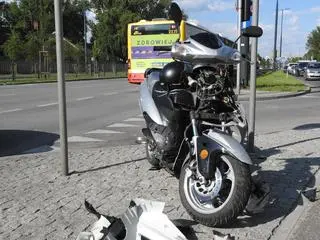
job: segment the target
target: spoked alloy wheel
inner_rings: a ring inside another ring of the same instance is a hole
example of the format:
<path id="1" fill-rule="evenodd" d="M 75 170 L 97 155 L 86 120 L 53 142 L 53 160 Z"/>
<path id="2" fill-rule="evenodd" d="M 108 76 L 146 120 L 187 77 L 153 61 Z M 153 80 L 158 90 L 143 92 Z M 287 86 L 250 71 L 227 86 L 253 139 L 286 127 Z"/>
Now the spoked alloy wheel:
<path id="1" fill-rule="evenodd" d="M 219 158 L 215 174 L 215 179 L 207 181 L 196 176 L 196 161 L 192 161 L 184 166 L 181 173 L 179 183 L 179 190 L 181 201 L 186 210 L 194 219 L 202 224 L 209 226 L 219 226 L 227 224 L 238 216 L 244 209 L 247 203 L 250 193 L 251 186 L 250 181 L 250 172 L 247 164 L 242 163 L 227 155 L 223 155 Z"/>

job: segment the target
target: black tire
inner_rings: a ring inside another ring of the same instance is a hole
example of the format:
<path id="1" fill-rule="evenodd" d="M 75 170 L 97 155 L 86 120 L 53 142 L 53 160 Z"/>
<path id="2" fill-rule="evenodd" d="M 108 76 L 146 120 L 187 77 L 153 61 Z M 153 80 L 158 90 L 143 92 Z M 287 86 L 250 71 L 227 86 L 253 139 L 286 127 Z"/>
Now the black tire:
<path id="1" fill-rule="evenodd" d="M 146 149 L 146 156 L 149 163 L 153 166 L 158 168 L 160 165 L 160 164 L 159 160 L 155 157 L 154 152 L 150 149 L 154 148 L 149 140 L 148 140 L 146 144 L 145 143 Z"/>
<path id="2" fill-rule="evenodd" d="M 186 193 L 185 189 L 190 187 L 187 183 L 190 179 L 186 180 L 187 174 L 187 170 L 190 164 L 188 163 L 183 166 L 180 177 L 179 182 L 179 191 L 180 197 L 182 204 L 192 218 L 202 224 L 210 227 L 214 227 L 226 225 L 234 220 L 242 213 L 245 208 L 249 198 L 251 191 L 251 177 L 250 173 L 249 166 L 227 155 L 222 155 L 227 158 L 220 157 L 220 159 L 227 159 L 231 165 L 234 172 L 234 180 L 235 178 L 233 189 L 231 189 L 227 198 L 223 204 L 213 213 L 206 213 L 206 209 L 196 209 L 198 207 L 191 200 L 192 196 L 189 195 L 191 189 Z M 213 200 L 211 200 L 213 205 L 214 205 Z M 219 192 L 221 194 L 221 188 Z M 195 203 L 198 204 L 202 203 Z M 198 211 L 201 210 L 202 212 Z"/>

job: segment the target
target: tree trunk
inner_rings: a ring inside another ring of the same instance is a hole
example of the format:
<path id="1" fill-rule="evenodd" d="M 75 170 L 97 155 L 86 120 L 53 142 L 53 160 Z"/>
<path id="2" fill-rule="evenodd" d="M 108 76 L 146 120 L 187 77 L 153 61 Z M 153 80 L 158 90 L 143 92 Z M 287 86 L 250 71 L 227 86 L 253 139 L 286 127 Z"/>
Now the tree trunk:
<path id="1" fill-rule="evenodd" d="M 16 69 L 15 65 L 16 65 L 14 61 L 12 61 L 11 65 L 12 77 L 12 81 L 14 81 L 16 77 L 16 72 L 15 74 Z"/>

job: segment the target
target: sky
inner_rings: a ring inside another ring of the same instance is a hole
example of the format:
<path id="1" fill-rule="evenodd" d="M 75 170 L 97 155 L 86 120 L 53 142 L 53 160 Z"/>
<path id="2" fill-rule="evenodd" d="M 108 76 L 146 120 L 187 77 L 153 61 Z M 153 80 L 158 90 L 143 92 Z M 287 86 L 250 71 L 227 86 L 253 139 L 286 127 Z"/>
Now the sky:
<path id="1" fill-rule="evenodd" d="M 307 38 L 311 31 L 320 25 L 320 0 L 279 0 L 279 10 L 289 8 L 289 10 L 284 10 L 283 39 L 282 56 L 288 57 L 299 56 L 303 56 L 306 52 L 306 44 Z M 190 20 L 211 30 L 214 32 L 219 33 L 231 40 L 237 39 L 237 21 L 238 17 L 235 5 L 237 0 L 174 0 L 187 14 Z M 275 16 L 275 12 L 276 0 L 260 0 L 259 25 L 265 32 L 258 42 L 258 51 L 261 56 L 273 58 Z M 278 33 L 277 48 L 279 53 L 280 40 L 281 12 L 279 12 L 278 27 Z M 90 12 L 86 13 L 90 19 L 94 19 L 94 14 Z M 8 2 L 13 0 L 4 0 Z M 88 33 L 90 39 L 91 33 Z"/>
<path id="2" fill-rule="evenodd" d="M 279 0 L 279 10 L 289 8 L 289 10 L 284 10 L 283 27 L 283 35 L 282 56 L 288 57 L 299 56 L 303 56 L 306 52 L 305 46 L 309 33 L 320 25 L 320 0 Z M 179 5 L 187 14 L 190 20 L 195 22 L 213 31 L 227 37 L 232 40 L 237 39 L 237 12 L 235 6 L 236 0 L 175 0 Z M 258 42 L 258 51 L 261 56 L 272 58 L 273 55 L 276 0 L 260 0 L 259 25 L 265 32 Z M 277 48 L 279 53 L 280 39 L 280 34 L 281 12 L 279 12 L 278 24 L 278 33 Z"/>

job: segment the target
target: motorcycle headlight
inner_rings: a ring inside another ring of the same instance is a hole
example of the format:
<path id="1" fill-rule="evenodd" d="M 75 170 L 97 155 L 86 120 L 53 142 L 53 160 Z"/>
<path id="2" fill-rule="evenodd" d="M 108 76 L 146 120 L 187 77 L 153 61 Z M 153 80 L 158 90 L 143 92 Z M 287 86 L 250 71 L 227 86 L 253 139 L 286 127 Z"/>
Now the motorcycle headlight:
<path id="1" fill-rule="evenodd" d="M 241 60 L 241 56 L 240 52 L 237 51 L 233 53 L 231 57 L 231 60 L 236 62 L 240 62 Z"/>

